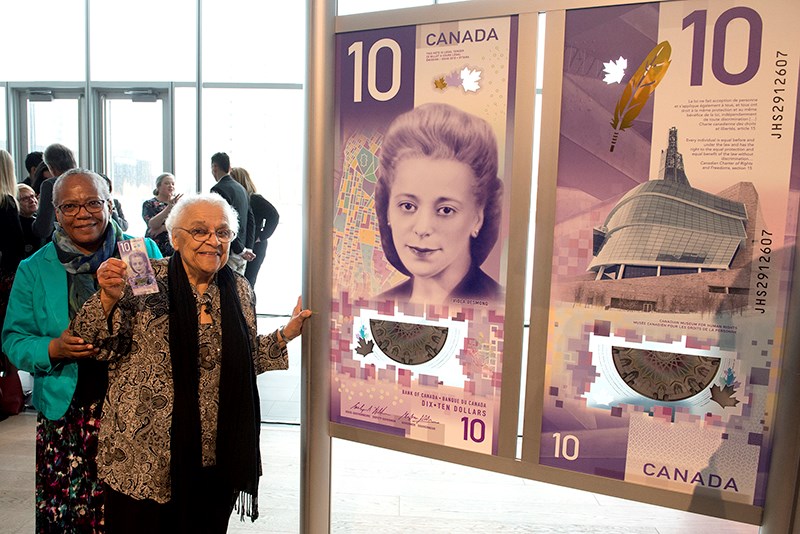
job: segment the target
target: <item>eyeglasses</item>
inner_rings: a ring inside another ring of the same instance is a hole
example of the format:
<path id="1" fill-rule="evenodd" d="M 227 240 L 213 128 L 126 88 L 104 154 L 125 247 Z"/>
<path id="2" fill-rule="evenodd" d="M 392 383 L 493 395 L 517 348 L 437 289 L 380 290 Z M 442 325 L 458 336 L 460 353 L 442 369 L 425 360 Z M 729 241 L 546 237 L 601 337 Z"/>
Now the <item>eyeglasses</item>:
<path id="1" fill-rule="evenodd" d="M 61 204 L 58 208 L 65 216 L 74 216 L 78 214 L 81 208 L 85 208 L 87 212 L 91 214 L 101 212 L 104 208 L 106 204 L 106 200 L 94 199 L 82 204 L 69 203 Z"/>
<path id="2" fill-rule="evenodd" d="M 233 230 L 225 228 L 214 230 L 210 230 L 203 228 L 195 228 L 189 229 L 178 227 L 175 228 L 187 232 L 196 242 L 206 242 L 210 238 L 212 234 L 216 235 L 217 239 L 220 243 L 227 243 L 235 238 L 236 234 Z"/>
<path id="3" fill-rule="evenodd" d="M 29 202 L 36 201 L 37 197 L 34 195 L 31 195 L 27 196 L 20 196 L 19 199 L 20 202 Z"/>

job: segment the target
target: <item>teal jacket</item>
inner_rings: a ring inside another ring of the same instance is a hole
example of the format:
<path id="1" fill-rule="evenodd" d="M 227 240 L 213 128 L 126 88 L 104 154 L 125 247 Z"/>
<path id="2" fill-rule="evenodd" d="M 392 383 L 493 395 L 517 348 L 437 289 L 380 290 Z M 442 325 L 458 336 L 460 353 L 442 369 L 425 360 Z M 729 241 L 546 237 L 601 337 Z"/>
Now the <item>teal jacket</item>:
<path id="1" fill-rule="evenodd" d="M 57 257 L 55 246 L 51 242 L 20 263 L 12 288 L 2 333 L 2 349 L 16 367 L 32 374 L 34 381 L 32 401 L 37 410 L 50 420 L 60 419 L 66 412 L 70 404 L 77 385 L 78 371 L 77 363 L 65 361 L 52 364 L 47 350 L 51 339 L 59 337 L 69 324 L 67 284 L 67 273 Z M 145 238 L 148 255 L 152 258 L 162 258 L 161 252 L 153 241 Z M 133 237 L 124 235 L 125 240 Z"/>

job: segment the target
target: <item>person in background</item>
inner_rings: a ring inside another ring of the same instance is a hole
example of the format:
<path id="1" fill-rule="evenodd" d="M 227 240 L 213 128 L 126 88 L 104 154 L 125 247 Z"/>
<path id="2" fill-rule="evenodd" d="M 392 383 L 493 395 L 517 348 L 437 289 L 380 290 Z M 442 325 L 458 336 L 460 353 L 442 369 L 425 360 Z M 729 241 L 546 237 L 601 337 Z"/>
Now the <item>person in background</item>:
<path id="1" fill-rule="evenodd" d="M 175 177 L 170 173 L 163 173 L 156 178 L 154 197 L 144 202 L 142 206 L 142 216 L 147 226 L 145 234 L 156 242 L 164 257 L 171 256 L 174 251 L 165 224 L 167 218 L 175 204 L 180 200 L 182 194 L 175 194 Z"/>
<path id="2" fill-rule="evenodd" d="M 255 233 L 255 222 L 249 203 L 249 196 L 246 190 L 230 176 L 230 158 L 225 152 L 218 152 L 211 157 L 211 172 L 217 183 L 211 188 L 211 192 L 221 195 L 234 209 L 238 213 L 239 227 L 239 233 L 231 244 L 228 262 L 232 269 L 240 274 L 245 274 L 246 263 L 256 258 L 252 250 Z"/>
<path id="3" fill-rule="evenodd" d="M 53 233 L 56 218 L 55 207 L 53 203 L 53 188 L 55 179 L 68 170 L 77 167 L 76 161 L 73 152 L 65 146 L 57 143 L 48 146 L 45 150 L 43 155 L 44 161 L 53 177 L 41 183 L 39 193 L 39 206 L 33 226 L 33 230 L 36 235 L 46 240 L 50 240 Z"/>
<path id="4" fill-rule="evenodd" d="M 24 258 L 29 257 L 45 244 L 45 240 L 37 236 L 33 232 L 32 227 L 38 206 L 38 198 L 33 189 L 25 184 L 21 183 L 17 185 L 17 197 L 19 205 L 19 218 L 23 233 L 24 241 L 24 250 L 23 254 Z M 30 373 L 23 371 L 19 371 L 25 408 L 33 408 L 31 400 L 33 385 L 33 378 Z M 0 327 L 1 329 L 4 316 L 0 318 Z M 45 163 L 41 163 L 42 166 L 46 169 Z M 10 292 L 10 284 L 7 291 Z"/>
<path id="5" fill-rule="evenodd" d="M 0 321 L 5 318 L 8 301 L 16 270 L 24 255 L 24 239 L 19 216 L 19 209 L 16 197 L 16 181 L 13 158 L 7 151 L 0 149 L 0 226 L 2 233 L 0 240 Z M 0 419 L 19 413 L 25 404 L 21 381 L 16 368 L 4 353 L 0 352 Z"/>
<path id="6" fill-rule="evenodd" d="M 43 153 L 39 151 L 35 151 L 30 153 L 26 156 L 25 163 L 25 167 L 29 175 L 21 182 L 29 186 L 32 186 L 33 178 L 35 171 L 37 167 L 43 160 Z"/>
<path id="7" fill-rule="evenodd" d="M 122 229 L 124 231 L 128 231 L 129 224 L 124 215 L 121 204 L 117 199 L 113 197 L 113 185 L 111 179 L 106 175 L 102 173 L 99 173 L 102 178 L 107 182 L 109 192 L 112 196 L 112 201 L 113 205 L 112 212 L 112 217 Z"/>
<path id="8" fill-rule="evenodd" d="M 44 244 L 44 240 L 34 234 L 32 228 L 38 206 L 38 199 L 33 189 L 25 184 L 21 183 L 17 185 L 17 198 L 19 205 L 19 218 L 23 233 L 24 241 L 24 257 L 28 257 L 38 250 Z"/>
<path id="9" fill-rule="evenodd" d="M 106 486 L 105 522 L 109 533 L 226 532 L 235 502 L 241 517 L 258 518 L 258 485 L 261 469 L 259 446 L 260 416 L 256 374 L 288 367 L 287 343 L 301 335 L 303 323 L 311 315 L 299 298 L 286 325 L 267 335 L 257 335 L 254 294 L 246 279 L 234 273 L 227 264 L 227 257 L 237 229 L 237 214 L 222 196 L 212 193 L 182 198 L 165 221 L 176 252 L 168 259 L 151 261 L 160 293 L 136 297 L 127 282 L 127 263 L 111 258 L 101 265 L 97 273 L 100 290 L 86 302 L 72 323 L 72 334 L 99 349 L 99 353 L 84 352 L 81 357 L 109 361 L 109 386 L 100 434 L 99 474 Z"/>
<path id="10" fill-rule="evenodd" d="M 17 199 L 17 189 L 13 158 L 7 151 L 0 149 L 0 227 L 2 231 L 2 238 L 0 238 L 0 270 L 3 280 L 8 281 L 10 290 L 10 283 L 18 266 L 24 255 L 24 237 L 19 215 L 20 211 Z M 4 295 L 7 299 L 8 292 Z"/>
<path id="11" fill-rule="evenodd" d="M 40 193 L 41 186 L 43 182 L 50 178 L 52 178 L 52 174 L 44 161 L 40 162 L 36 168 L 32 178 L 32 182 L 31 186 L 38 197 Z"/>
<path id="12" fill-rule="evenodd" d="M 257 193 L 255 186 L 247 170 L 240 167 L 231 167 L 230 172 L 231 177 L 245 188 L 249 196 L 250 202 L 250 208 L 253 214 L 255 232 L 254 236 L 253 251 L 255 258 L 247 263 L 245 271 L 245 276 L 254 289 L 257 276 L 263 262 L 268 243 L 268 238 L 272 236 L 279 222 L 279 213 L 273 204 Z"/>
<path id="13" fill-rule="evenodd" d="M 94 172 L 84 169 L 73 169 L 56 178 L 52 191 L 58 224 L 51 241 L 30 257 L 20 263 L 12 288 L 2 334 L 2 348 L 15 366 L 32 374 L 34 378 L 32 402 L 37 411 L 36 438 L 35 516 L 37 532 L 103 532 L 103 502 L 102 487 L 97 478 L 96 454 L 102 404 L 106 392 L 108 377 L 107 363 L 77 358 L 95 353 L 94 348 L 68 332 L 69 321 L 97 289 L 96 271 L 101 263 L 112 257 L 119 257 L 117 242 L 132 237 L 125 235 L 111 217 L 111 202 L 105 181 Z M 161 254 L 154 242 L 146 238 L 146 248 L 151 257 L 160 258 Z"/>

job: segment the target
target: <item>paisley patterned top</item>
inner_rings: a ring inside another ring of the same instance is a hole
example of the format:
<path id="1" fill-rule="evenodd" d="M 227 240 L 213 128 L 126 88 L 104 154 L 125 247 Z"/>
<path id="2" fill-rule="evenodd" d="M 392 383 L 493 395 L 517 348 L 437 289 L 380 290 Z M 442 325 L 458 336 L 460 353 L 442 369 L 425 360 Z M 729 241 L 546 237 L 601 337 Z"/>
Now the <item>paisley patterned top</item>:
<path id="1" fill-rule="evenodd" d="M 151 499 L 164 504 L 171 499 L 170 476 L 170 435 L 173 398 L 172 370 L 169 349 L 169 333 L 167 259 L 152 261 L 160 293 L 135 297 L 128 286 L 114 311 L 106 320 L 98 292 L 89 299 L 72 323 L 73 334 L 100 348 L 98 358 L 109 361 L 109 386 L 103 410 L 97 460 L 99 477 L 113 489 L 137 499 Z M 198 311 L 204 307 L 211 313 L 212 324 L 199 324 L 200 413 L 202 432 L 202 453 L 204 466 L 214 465 L 216 448 L 221 336 L 220 292 L 214 280 L 203 295 L 196 295 Z M 245 277 L 236 276 L 237 289 L 251 337 L 255 340 L 253 358 L 256 373 L 288 368 L 288 351 L 277 339 L 277 331 L 267 335 L 257 335 L 253 292 Z"/>

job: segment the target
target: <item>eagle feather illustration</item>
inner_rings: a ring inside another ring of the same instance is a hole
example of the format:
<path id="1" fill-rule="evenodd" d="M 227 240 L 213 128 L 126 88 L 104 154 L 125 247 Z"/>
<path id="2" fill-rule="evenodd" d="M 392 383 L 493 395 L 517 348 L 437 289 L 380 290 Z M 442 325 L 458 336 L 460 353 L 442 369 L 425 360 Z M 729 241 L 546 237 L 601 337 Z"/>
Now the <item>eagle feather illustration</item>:
<path id="1" fill-rule="evenodd" d="M 656 87 L 664 77 L 670 64 L 671 47 L 668 41 L 663 41 L 653 48 L 635 72 L 624 89 L 616 105 L 611 125 L 614 130 L 610 151 L 613 152 L 619 133 L 630 127 L 645 105 Z"/>

